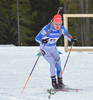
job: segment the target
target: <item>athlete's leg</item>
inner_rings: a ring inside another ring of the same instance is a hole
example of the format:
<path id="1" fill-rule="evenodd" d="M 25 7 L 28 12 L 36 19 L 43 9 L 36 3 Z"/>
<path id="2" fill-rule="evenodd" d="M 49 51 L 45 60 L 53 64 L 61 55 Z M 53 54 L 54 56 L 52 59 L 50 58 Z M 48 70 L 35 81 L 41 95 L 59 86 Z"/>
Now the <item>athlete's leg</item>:
<path id="1" fill-rule="evenodd" d="M 62 73 L 61 62 L 59 54 L 57 49 L 55 48 L 56 49 L 52 52 L 52 56 L 55 60 L 55 66 L 57 70 L 57 77 L 62 77 Z"/>
<path id="2" fill-rule="evenodd" d="M 44 53 L 43 57 L 49 62 L 50 66 L 50 72 L 51 76 L 55 76 L 55 60 L 54 59 L 49 52 L 46 51 L 48 50 L 43 50 L 43 55 Z"/>
<path id="3" fill-rule="evenodd" d="M 59 87 L 59 86 L 56 81 L 55 72 L 55 60 L 51 55 L 48 51 L 47 53 L 47 50 L 43 50 L 43 55 L 46 60 L 50 63 L 50 71 L 52 84 L 53 88 L 58 89 Z"/>
<path id="4" fill-rule="evenodd" d="M 59 88 L 63 88 L 64 86 L 63 82 L 62 81 L 62 73 L 61 62 L 59 54 L 57 50 L 56 48 L 52 55 L 55 60 L 56 64 L 55 62 L 55 66 L 57 70 L 57 76 Z M 55 52 L 55 53 L 54 54 L 54 52 Z"/>

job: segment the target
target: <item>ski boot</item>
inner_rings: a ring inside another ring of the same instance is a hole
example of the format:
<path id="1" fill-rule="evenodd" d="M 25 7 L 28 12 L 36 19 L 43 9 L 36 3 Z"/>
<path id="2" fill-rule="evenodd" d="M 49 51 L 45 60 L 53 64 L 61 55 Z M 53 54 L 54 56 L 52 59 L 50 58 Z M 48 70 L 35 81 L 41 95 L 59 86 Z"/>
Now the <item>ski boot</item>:
<path id="1" fill-rule="evenodd" d="M 51 76 L 52 80 L 52 85 L 54 89 L 59 89 L 59 85 L 56 83 L 56 79 L 55 76 Z"/>
<path id="2" fill-rule="evenodd" d="M 58 83 L 59 89 L 63 89 L 65 86 L 62 81 L 62 78 L 58 78 L 60 77 L 56 78 L 58 79 Z"/>

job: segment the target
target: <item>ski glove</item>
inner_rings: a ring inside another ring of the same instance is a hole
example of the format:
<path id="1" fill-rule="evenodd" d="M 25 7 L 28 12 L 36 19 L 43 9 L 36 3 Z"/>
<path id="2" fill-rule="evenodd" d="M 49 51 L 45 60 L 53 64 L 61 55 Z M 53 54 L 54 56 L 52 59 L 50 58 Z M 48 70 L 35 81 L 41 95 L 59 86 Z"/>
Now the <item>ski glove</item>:
<path id="1" fill-rule="evenodd" d="M 42 39 L 41 42 L 43 43 L 47 43 L 49 39 L 50 38 L 45 38 L 47 39 Z"/>
<path id="2" fill-rule="evenodd" d="M 71 42 L 76 42 L 77 40 L 76 36 L 75 38 L 74 36 L 71 40 Z"/>

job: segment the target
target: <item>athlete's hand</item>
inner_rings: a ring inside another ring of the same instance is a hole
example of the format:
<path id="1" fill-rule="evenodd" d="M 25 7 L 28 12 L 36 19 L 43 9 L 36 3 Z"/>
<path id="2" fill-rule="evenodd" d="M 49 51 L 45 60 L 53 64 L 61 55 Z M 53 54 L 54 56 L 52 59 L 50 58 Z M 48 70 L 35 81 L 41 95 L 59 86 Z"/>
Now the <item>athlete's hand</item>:
<path id="1" fill-rule="evenodd" d="M 71 40 L 71 42 L 76 42 L 77 40 L 76 36 L 75 38 L 74 36 Z"/>
<path id="2" fill-rule="evenodd" d="M 41 42 L 43 43 L 47 43 L 49 39 L 50 38 L 45 38 L 47 39 L 42 39 Z"/>

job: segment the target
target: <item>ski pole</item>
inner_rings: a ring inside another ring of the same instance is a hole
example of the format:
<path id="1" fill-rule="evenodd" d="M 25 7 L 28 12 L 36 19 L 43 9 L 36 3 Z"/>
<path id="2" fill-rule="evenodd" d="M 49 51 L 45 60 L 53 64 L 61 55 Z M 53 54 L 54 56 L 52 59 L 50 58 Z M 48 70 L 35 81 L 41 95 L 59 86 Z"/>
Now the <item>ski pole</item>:
<path id="1" fill-rule="evenodd" d="M 64 67 L 62 71 L 62 75 L 63 75 L 67 62 L 72 49 L 72 47 L 74 44 L 74 42 L 72 42 L 72 44 L 67 57 Z"/>
<path id="2" fill-rule="evenodd" d="M 22 94 L 29 80 L 34 69 L 37 63 L 39 58 L 43 51 L 43 49 L 45 45 L 45 43 L 36 61 L 33 67 L 27 80 L 22 91 Z"/>

